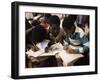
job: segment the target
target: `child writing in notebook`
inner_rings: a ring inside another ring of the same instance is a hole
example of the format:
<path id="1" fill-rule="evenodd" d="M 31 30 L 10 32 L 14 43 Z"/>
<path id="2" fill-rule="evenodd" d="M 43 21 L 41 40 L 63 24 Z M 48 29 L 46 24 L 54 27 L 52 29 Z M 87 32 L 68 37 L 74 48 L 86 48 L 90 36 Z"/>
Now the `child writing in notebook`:
<path id="1" fill-rule="evenodd" d="M 81 54 L 79 53 L 84 54 L 88 54 L 89 52 L 89 43 L 88 39 L 83 30 L 76 25 L 75 26 L 75 21 L 77 17 L 76 15 L 69 15 L 69 16 L 64 18 L 62 25 L 63 28 L 66 34 L 65 36 L 65 40 L 64 40 L 66 44 L 64 48 L 67 52 L 72 53 L 78 53 Z"/>
<path id="2" fill-rule="evenodd" d="M 47 30 L 41 25 L 37 25 L 32 31 L 32 39 L 31 43 L 32 41 L 31 45 L 32 44 L 28 51 L 26 51 L 26 66 L 27 68 L 38 67 L 42 67 L 55 66 L 55 64 L 51 62 L 56 60 L 54 59 L 56 58 L 50 57 L 51 58 L 47 57 L 40 57 L 42 58 L 38 57 L 38 54 L 39 52 L 40 54 L 39 55 L 45 52 L 45 50 L 44 46 L 45 48 L 44 43 L 46 41 L 47 35 Z M 37 54 L 37 55 L 33 56 L 33 54 Z"/>

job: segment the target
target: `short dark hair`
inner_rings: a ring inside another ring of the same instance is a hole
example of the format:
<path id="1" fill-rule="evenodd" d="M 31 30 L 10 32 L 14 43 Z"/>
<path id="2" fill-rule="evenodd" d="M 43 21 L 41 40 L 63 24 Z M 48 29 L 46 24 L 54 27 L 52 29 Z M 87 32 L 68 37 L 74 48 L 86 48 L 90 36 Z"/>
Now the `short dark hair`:
<path id="1" fill-rule="evenodd" d="M 45 28 L 41 25 L 38 25 L 33 29 L 32 34 L 32 38 L 33 42 L 37 43 L 35 42 L 41 42 L 45 39 L 46 39 L 47 32 Z"/>
<path id="2" fill-rule="evenodd" d="M 70 15 L 67 17 L 65 17 L 62 23 L 62 27 L 64 28 L 71 29 L 71 28 L 74 24 L 75 21 L 77 17 L 77 15 Z"/>
<path id="3" fill-rule="evenodd" d="M 50 25 L 55 24 L 59 26 L 60 24 L 60 20 L 58 16 L 54 15 L 52 15 L 49 20 L 49 23 Z"/>

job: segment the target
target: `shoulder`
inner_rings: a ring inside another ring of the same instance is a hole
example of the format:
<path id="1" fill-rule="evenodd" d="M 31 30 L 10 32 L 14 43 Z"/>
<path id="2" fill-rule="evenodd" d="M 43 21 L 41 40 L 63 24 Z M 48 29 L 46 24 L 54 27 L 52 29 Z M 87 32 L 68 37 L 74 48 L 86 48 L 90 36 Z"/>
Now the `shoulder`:
<path id="1" fill-rule="evenodd" d="M 76 26 L 76 28 L 75 32 L 78 32 L 79 33 L 81 38 L 85 35 L 85 33 L 80 27 Z"/>

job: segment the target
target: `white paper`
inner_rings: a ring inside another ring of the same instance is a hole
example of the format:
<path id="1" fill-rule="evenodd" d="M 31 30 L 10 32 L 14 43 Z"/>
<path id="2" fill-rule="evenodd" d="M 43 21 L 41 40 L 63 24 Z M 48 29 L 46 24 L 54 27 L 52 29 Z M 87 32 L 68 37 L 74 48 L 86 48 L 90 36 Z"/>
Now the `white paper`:
<path id="1" fill-rule="evenodd" d="M 39 57 L 37 56 L 40 56 L 43 52 L 44 54 L 44 50 L 40 50 L 35 52 L 34 51 L 33 52 L 31 48 L 30 50 L 25 53 L 29 56 Z"/>
<path id="2" fill-rule="evenodd" d="M 64 51 L 61 51 L 59 54 L 60 58 L 62 59 L 63 63 L 64 66 L 68 66 L 70 62 L 71 63 L 74 62 L 80 58 L 84 56 L 81 54 L 71 54 Z"/>
<path id="3" fill-rule="evenodd" d="M 57 43 L 51 46 L 52 50 L 50 51 L 48 52 L 50 53 L 45 53 L 44 49 L 40 48 L 42 49 L 36 52 L 32 51 L 31 49 L 27 52 L 25 53 L 29 55 L 27 56 L 32 56 L 36 57 L 41 56 L 58 56 L 62 59 L 63 63 L 63 66 L 67 66 L 71 63 L 74 62 L 80 58 L 84 56 L 81 54 L 71 54 L 67 52 L 64 50 L 63 51 L 63 46 L 59 43 Z"/>
<path id="4" fill-rule="evenodd" d="M 41 42 L 36 45 L 39 49 L 45 49 L 47 46 L 49 42 L 49 40 L 44 40 L 46 41 Z"/>

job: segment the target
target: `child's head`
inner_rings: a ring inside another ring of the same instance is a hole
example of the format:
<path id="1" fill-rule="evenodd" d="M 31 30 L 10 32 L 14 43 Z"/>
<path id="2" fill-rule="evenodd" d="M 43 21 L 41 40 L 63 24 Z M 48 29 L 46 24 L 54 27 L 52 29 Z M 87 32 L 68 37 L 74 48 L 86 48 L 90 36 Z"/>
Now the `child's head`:
<path id="1" fill-rule="evenodd" d="M 77 17 L 76 15 L 70 15 L 67 17 L 65 17 L 62 23 L 62 26 L 64 30 L 66 33 L 67 35 L 68 33 L 68 35 L 73 33 L 75 31 L 75 27 L 74 23 Z"/>
<path id="2" fill-rule="evenodd" d="M 40 42 L 41 42 L 46 39 L 47 32 L 45 28 L 44 30 L 44 27 L 40 25 L 38 25 L 33 29 L 32 36 L 33 42 L 37 43 Z"/>
<path id="3" fill-rule="evenodd" d="M 50 28 L 50 32 L 55 36 L 59 33 L 60 25 L 60 20 L 58 16 L 54 15 L 52 16 L 51 16 L 49 20 Z"/>

